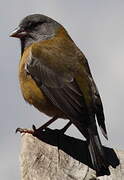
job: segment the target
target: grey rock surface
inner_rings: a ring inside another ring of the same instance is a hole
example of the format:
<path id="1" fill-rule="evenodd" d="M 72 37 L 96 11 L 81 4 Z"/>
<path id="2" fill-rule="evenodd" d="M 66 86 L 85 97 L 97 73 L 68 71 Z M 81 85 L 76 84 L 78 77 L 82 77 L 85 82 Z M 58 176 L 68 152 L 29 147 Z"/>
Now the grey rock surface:
<path id="1" fill-rule="evenodd" d="M 60 131 L 47 129 L 47 130 L 43 132 L 35 137 L 29 134 L 22 134 L 21 139 L 20 165 L 21 167 L 21 180 L 124 180 L 124 152 L 119 150 L 112 150 L 114 149 L 103 147 L 107 158 L 110 165 L 109 164 L 110 175 L 96 177 L 96 172 L 92 168 L 87 148 L 86 142 L 75 138 L 63 135 L 59 132 Z"/>

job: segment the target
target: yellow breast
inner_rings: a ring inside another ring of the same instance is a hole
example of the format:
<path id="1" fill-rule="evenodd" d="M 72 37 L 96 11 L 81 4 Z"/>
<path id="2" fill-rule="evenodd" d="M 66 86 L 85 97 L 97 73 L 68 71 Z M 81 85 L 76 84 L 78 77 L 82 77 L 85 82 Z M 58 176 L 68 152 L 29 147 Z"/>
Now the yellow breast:
<path id="1" fill-rule="evenodd" d="M 36 84 L 35 82 L 29 74 L 28 76 L 25 69 L 25 65 L 28 60 L 28 56 L 29 58 L 31 48 L 29 46 L 24 52 L 22 57 L 20 61 L 19 68 L 19 80 L 22 93 L 23 96 L 26 101 L 30 104 L 34 105 L 37 109 L 46 114 L 50 116 L 54 116 L 57 115 L 61 117 L 61 112 L 51 103 L 40 89 Z"/>

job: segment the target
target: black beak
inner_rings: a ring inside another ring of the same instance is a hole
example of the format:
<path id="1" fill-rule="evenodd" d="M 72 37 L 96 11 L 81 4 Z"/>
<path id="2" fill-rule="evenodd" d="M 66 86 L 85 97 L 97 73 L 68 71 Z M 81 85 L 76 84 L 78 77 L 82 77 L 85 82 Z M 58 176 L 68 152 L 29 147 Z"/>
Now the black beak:
<path id="1" fill-rule="evenodd" d="M 19 27 L 17 27 L 10 35 L 10 37 L 21 38 L 25 37 L 27 34 L 27 33 L 23 28 Z"/>

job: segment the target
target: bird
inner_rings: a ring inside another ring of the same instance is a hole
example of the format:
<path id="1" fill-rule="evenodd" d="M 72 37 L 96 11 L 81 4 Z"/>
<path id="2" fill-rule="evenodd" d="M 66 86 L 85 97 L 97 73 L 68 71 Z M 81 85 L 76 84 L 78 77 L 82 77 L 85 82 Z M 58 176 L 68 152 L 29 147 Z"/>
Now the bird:
<path id="1" fill-rule="evenodd" d="M 53 19 L 45 15 L 39 14 L 32 14 L 23 18 L 16 29 L 11 33 L 11 37 L 19 38 L 21 43 L 21 56 L 19 66 L 19 79 L 21 91 L 24 98 L 28 103 L 32 105 L 36 108 L 41 112 L 51 117 L 49 121 L 40 128 L 45 128 L 53 122 L 59 118 L 68 119 L 69 123 L 65 127 L 63 132 L 68 129 L 71 124 L 74 124 L 76 127 L 86 139 L 87 144 L 93 166 L 97 173 L 106 170 L 108 167 L 108 165 L 97 128 L 97 124 L 98 124 L 104 137 L 108 139 L 106 127 L 105 122 L 105 117 L 102 103 L 100 95 L 91 73 L 91 71 L 87 60 L 85 56 L 72 39 L 66 29 L 60 23 Z M 27 132 L 32 133 L 32 131 L 28 131 L 21 129 L 17 129 L 17 131 Z M 36 127 L 33 125 L 33 132 L 37 131 Z"/>

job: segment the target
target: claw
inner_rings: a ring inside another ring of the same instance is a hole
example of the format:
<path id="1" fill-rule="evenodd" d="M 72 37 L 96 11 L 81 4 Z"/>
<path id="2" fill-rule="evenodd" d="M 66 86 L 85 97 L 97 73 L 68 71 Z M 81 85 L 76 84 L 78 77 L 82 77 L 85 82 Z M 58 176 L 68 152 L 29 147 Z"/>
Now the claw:
<path id="1" fill-rule="evenodd" d="M 15 131 L 15 133 L 20 132 L 21 134 L 22 129 L 21 128 L 17 128 Z"/>
<path id="2" fill-rule="evenodd" d="M 20 128 L 17 128 L 15 132 L 15 133 L 19 132 L 20 133 L 26 133 L 33 134 L 34 133 L 34 129 L 32 130 Z"/>
<path id="3" fill-rule="evenodd" d="M 35 125 L 33 123 L 32 128 L 35 132 L 37 129 Z"/>

